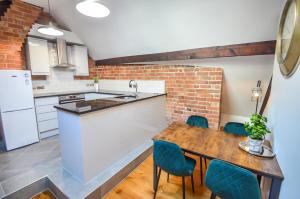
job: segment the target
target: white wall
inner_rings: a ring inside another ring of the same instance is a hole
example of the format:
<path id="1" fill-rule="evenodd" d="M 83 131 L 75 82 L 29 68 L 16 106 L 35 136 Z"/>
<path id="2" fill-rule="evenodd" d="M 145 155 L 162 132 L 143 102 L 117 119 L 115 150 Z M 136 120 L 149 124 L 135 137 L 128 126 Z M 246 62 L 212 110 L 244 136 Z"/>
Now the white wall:
<path id="1" fill-rule="evenodd" d="M 258 56 L 232 57 L 222 58 L 191 60 L 180 60 L 160 62 L 148 62 L 150 63 L 172 65 L 189 65 L 211 67 L 219 67 L 223 68 L 224 74 L 224 80 L 222 90 L 222 110 L 221 125 L 229 121 L 243 122 L 246 121 L 249 116 L 255 112 L 255 103 L 251 101 L 251 91 L 253 87 L 255 87 L 258 80 L 262 81 L 263 94 L 265 94 L 273 71 L 274 55 L 262 55 Z M 259 111 L 262 100 L 259 105 Z"/>
<path id="2" fill-rule="evenodd" d="M 221 119 L 220 124 L 221 128 L 222 126 L 224 127 L 227 122 L 237 122 L 242 123 L 249 122 L 250 118 L 247 116 L 248 117 L 242 116 L 231 114 L 221 113 Z"/>
<path id="3" fill-rule="evenodd" d="M 95 60 L 107 58 L 131 55 L 153 53 L 204 47 L 211 46 L 234 44 L 275 39 L 277 30 L 277 22 L 280 15 L 282 0 L 171 0 L 100 0 L 110 9 L 111 13 L 108 17 L 101 19 L 96 19 L 81 15 L 75 8 L 77 1 L 65 0 L 51 1 L 52 12 L 56 20 L 68 27 L 88 46 L 91 55 Z M 26 2 L 33 3 L 38 5 L 45 6 L 45 1 L 37 0 L 26 0 Z"/>
<path id="4" fill-rule="evenodd" d="M 274 146 L 277 157 L 285 178 L 281 189 L 280 198 L 285 199 L 300 198 L 299 186 L 300 170 L 300 156 L 299 152 L 300 134 L 300 129 L 298 125 L 300 120 L 300 91 L 299 87 L 300 83 L 300 70 L 298 69 L 294 75 L 290 79 L 285 79 L 281 74 L 277 62 L 274 63 L 274 68 L 271 99 L 269 111 L 269 125 L 273 133 L 274 139 Z"/>

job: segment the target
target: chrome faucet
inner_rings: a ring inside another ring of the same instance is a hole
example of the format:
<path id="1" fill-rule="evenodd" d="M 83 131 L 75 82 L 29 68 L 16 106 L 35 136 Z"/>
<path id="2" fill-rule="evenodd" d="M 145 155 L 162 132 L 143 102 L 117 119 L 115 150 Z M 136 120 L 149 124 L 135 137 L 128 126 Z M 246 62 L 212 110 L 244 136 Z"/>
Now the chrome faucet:
<path id="1" fill-rule="evenodd" d="M 134 80 L 130 80 L 129 83 L 129 88 L 135 88 L 135 96 L 137 96 L 137 91 L 138 85 L 136 81 Z"/>

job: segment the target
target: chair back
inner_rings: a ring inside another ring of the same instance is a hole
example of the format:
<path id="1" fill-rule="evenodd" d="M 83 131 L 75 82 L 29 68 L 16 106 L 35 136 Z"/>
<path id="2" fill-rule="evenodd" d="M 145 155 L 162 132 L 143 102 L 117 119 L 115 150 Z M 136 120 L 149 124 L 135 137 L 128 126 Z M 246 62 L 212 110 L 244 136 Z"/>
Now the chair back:
<path id="1" fill-rule="evenodd" d="M 206 118 L 202 116 L 193 115 L 189 117 L 186 123 L 189 125 L 194 126 L 205 128 L 208 128 L 208 122 L 207 118 Z"/>
<path id="2" fill-rule="evenodd" d="M 228 133 L 236 134 L 237 135 L 248 136 L 248 132 L 245 129 L 244 124 L 235 122 L 230 122 L 226 123 L 226 124 L 224 128 L 224 131 Z"/>
<path id="3" fill-rule="evenodd" d="M 186 161 L 184 156 L 179 146 L 173 143 L 168 142 L 159 140 L 155 140 L 154 143 L 154 152 L 153 150 L 154 163 L 157 167 L 158 166 L 165 171 L 171 174 L 179 176 L 183 176 L 187 174 L 186 167 Z"/>
<path id="4" fill-rule="evenodd" d="M 254 174 L 247 170 L 228 163 L 220 160 L 212 160 L 210 163 L 206 174 L 205 181 L 206 186 L 215 194 L 223 199 L 261 199 L 261 195 L 260 190 L 256 176 Z"/>

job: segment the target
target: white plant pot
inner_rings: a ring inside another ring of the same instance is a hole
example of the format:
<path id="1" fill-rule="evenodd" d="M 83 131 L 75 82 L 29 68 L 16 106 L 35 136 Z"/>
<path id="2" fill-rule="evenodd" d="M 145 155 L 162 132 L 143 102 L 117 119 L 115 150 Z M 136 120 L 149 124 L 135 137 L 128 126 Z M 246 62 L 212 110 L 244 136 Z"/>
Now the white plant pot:
<path id="1" fill-rule="evenodd" d="M 253 139 L 249 137 L 248 136 L 249 144 L 249 150 L 253 152 L 260 153 L 262 152 L 262 149 L 264 140 L 261 140 Z"/>
<path id="2" fill-rule="evenodd" d="M 94 83 L 95 91 L 98 92 L 99 90 L 99 83 Z"/>

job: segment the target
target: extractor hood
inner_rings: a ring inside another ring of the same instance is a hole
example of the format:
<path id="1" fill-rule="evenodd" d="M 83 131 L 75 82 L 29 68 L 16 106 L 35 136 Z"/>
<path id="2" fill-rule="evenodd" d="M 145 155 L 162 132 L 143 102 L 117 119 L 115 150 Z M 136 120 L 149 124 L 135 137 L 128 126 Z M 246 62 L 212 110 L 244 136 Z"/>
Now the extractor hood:
<path id="1" fill-rule="evenodd" d="M 58 64 L 53 67 L 59 68 L 74 69 L 74 65 L 73 65 L 68 62 L 68 58 L 67 47 L 66 40 L 58 38 L 57 39 L 57 56 Z"/>

